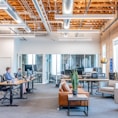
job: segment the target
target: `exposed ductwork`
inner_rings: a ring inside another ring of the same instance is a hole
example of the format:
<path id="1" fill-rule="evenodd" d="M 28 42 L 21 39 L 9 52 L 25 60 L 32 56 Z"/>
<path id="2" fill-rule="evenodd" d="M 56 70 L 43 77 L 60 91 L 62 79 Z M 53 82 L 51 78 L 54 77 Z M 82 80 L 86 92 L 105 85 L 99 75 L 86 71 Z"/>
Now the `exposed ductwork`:
<path id="1" fill-rule="evenodd" d="M 31 30 L 27 25 L 20 17 L 17 13 L 12 7 L 12 6 L 9 5 L 6 0 L 0 0 L 0 3 L 6 4 L 7 8 L 3 10 L 5 10 L 17 23 L 25 25 L 25 28 L 23 28 L 27 31 L 25 32 L 31 32 Z"/>
<path id="2" fill-rule="evenodd" d="M 41 0 L 40 1 L 40 2 L 37 0 L 32 0 L 33 3 L 42 21 L 44 25 L 46 30 L 47 30 L 48 33 L 51 33 L 51 29 L 47 16 L 45 12 L 44 7 Z"/>
<path id="3" fill-rule="evenodd" d="M 63 4 L 62 8 L 63 6 L 62 10 L 64 15 L 69 15 L 73 14 L 73 6 L 74 0 L 63 0 Z M 70 25 L 70 19 L 65 19 L 64 22 L 64 29 L 69 29 Z"/>

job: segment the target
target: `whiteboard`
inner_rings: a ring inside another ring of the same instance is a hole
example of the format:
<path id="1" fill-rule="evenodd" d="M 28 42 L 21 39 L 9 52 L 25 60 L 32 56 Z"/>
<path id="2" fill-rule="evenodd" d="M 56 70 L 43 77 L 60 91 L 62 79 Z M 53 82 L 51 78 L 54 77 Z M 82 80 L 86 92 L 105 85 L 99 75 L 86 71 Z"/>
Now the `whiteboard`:
<path id="1" fill-rule="evenodd" d="M 0 57 L 0 75 L 3 75 L 6 71 L 6 67 L 11 67 L 11 58 L 9 57 Z"/>

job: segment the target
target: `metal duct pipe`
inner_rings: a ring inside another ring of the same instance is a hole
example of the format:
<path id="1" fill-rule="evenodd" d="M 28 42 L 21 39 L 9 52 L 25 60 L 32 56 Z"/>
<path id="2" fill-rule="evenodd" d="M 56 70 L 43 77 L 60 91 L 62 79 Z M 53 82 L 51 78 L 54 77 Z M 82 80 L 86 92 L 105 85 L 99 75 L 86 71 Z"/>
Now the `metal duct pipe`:
<path id="1" fill-rule="evenodd" d="M 9 5 L 6 0 L 0 0 L 5 4 L 6 4 L 8 8 L 4 10 L 16 21 L 16 22 L 20 24 L 24 24 L 26 27 L 25 28 L 26 32 L 31 32 L 31 30 L 28 26 L 20 17 L 17 13 L 12 7 L 12 6 Z"/>
<path id="2" fill-rule="evenodd" d="M 70 21 L 71 20 L 67 19 L 65 20 L 64 21 L 64 29 L 69 29 L 70 25 Z"/>
<path id="3" fill-rule="evenodd" d="M 62 5 L 63 9 L 62 7 L 63 14 L 67 14 L 68 15 L 73 13 L 73 6 L 74 0 L 63 0 L 63 7 Z M 70 19 L 65 19 L 64 22 L 64 29 L 69 29 L 70 25 Z"/>
<path id="4" fill-rule="evenodd" d="M 47 22 L 43 14 L 43 12 L 39 4 L 38 0 L 32 0 L 33 3 L 42 21 L 45 27 L 45 28 L 49 34 L 51 32 L 50 28 L 48 24 L 48 20 Z"/>
<path id="5" fill-rule="evenodd" d="M 63 14 L 72 14 L 73 12 L 73 4 L 74 0 L 63 0 Z"/>

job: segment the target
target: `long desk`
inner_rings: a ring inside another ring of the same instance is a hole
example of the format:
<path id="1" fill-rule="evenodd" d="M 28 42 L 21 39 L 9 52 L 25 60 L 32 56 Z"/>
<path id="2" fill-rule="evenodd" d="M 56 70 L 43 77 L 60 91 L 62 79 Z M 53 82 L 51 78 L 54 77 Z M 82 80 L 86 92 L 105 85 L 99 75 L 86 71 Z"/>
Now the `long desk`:
<path id="1" fill-rule="evenodd" d="M 89 79 L 86 78 L 84 79 L 79 79 L 79 81 L 86 82 L 88 83 L 88 92 L 91 92 L 92 95 L 93 93 L 93 89 L 92 88 L 93 82 L 98 82 L 105 81 L 109 81 L 109 79 L 102 79 L 96 78 L 98 79 L 94 78 L 87 78 Z M 67 79 L 64 78 L 60 80 L 71 81 L 71 79 Z M 90 87 L 90 85 L 91 85 L 91 86 Z M 91 91 L 90 90 L 91 88 Z"/>
<path id="2" fill-rule="evenodd" d="M 24 79 L 15 81 L 14 83 L 7 83 L 7 81 L 1 82 L 0 81 L 0 86 L 9 86 L 10 88 L 9 87 L 10 91 L 10 104 L 6 105 L 9 106 L 17 106 L 19 105 L 14 105 L 13 102 L 13 91 L 12 93 L 13 86 L 17 86 L 20 85 L 20 97 L 16 99 L 24 99 L 23 94 L 23 85 L 24 83 L 28 83 L 32 81 L 32 90 L 34 86 L 33 84 L 34 84 L 33 80 L 36 78 L 30 78 L 32 79 L 28 79 L 26 80 Z"/>

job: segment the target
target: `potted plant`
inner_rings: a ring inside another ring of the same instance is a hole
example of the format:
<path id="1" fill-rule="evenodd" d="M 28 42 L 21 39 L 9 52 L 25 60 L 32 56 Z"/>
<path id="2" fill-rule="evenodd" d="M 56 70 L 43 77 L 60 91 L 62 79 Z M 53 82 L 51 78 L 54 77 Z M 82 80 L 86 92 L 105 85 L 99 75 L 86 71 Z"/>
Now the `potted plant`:
<path id="1" fill-rule="evenodd" d="M 78 74 L 76 70 L 74 70 L 71 75 L 71 79 L 73 91 L 72 90 L 73 95 L 77 95 L 78 91 L 78 85 L 79 79 L 78 78 Z"/>

